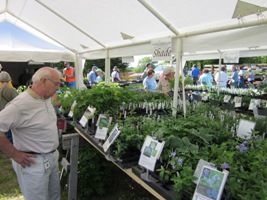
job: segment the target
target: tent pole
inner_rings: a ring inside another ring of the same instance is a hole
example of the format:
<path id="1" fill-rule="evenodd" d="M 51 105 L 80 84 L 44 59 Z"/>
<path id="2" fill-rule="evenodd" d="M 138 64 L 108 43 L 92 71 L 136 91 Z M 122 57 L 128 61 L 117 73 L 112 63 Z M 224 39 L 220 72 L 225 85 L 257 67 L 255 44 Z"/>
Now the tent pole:
<path id="1" fill-rule="evenodd" d="M 86 59 L 82 59 L 81 56 L 77 55 L 75 57 L 75 72 L 76 84 L 76 88 L 80 89 L 85 88 L 86 88 L 86 87 L 83 82 L 83 71 L 85 60 Z"/>
<path id="2" fill-rule="evenodd" d="M 183 106 L 184 118 L 186 118 L 186 104 L 185 89 L 184 84 L 185 78 L 183 72 L 182 75 L 182 90 L 183 96 L 182 94 L 183 98 Z M 181 64 L 182 62 L 182 68 L 183 70 L 185 66 L 185 62 L 182 61 Z"/>
<path id="3" fill-rule="evenodd" d="M 176 44 L 178 48 L 177 47 L 177 52 L 175 53 L 176 59 L 176 69 L 174 87 L 174 92 L 172 110 L 172 115 L 175 116 L 176 116 L 177 112 L 178 93 L 179 83 L 180 72 L 181 66 L 182 49 L 182 42 L 181 38 L 178 38 L 177 40 L 177 44 Z"/>
<path id="4" fill-rule="evenodd" d="M 220 55 L 219 62 L 219 72 L 217 73 L 219 73 L 218 77 L 219 81 L 217 93 L 219 95 L 220 92 L 219 91 L 221 87 L 220 86 L 220 78 L 221 72 L 220 74 L 221 70 L 222 57 L 222 53 L 223 52 L 219 51 Z"/>
<path id="5" fill-rule="evenodd" d="M 106 53 L 105 64 L 105 85 L 110 85 L 110 60 L 109 53 L 109 49 L 106 49 Z"/>

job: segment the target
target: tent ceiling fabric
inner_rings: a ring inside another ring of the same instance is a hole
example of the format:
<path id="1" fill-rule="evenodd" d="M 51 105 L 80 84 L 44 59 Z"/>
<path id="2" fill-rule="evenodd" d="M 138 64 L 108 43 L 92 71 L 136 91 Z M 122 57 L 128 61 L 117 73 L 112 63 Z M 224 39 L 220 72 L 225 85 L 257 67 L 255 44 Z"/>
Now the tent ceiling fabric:
<path id="1" fill-rule="evenodd" d="M 247 50 L 251 51 L 251 46 L 256 46 L 260 49 L 266 49 L 267 44 L 264 35 L 266 28 L 267 21 L 265 17 L 267 5 L 267 0 L 202 0 L 201 3 L 191 0 L 171 0 L 167 1 L 157 0 L 103 0 L 99 1 L 91 0 L 19 0 L 0 0 L 0 20 L 6 20 L 26 30 L 50 39 L 74 53 L 86 59 L 92 59 L 105 58 L 107 48 L 111 57 L 129 56 L 138 55 L 151 54 L 150 40 L 165 37 L 171 37 L 174 41 L 181 36 L 183 48 L 183 55 L 189 56 L 195 54 L 201 55 L 205 52 L 213 55 L 216 50 L 224 51 L 229 50 Z M 252 27 L 241 26 L 253 20 Z M 260 13 L 253 13 L 257 8 L 261 8 Z M 173 52 L 178 51 L 177 47 L 173 44 Z M 237 26 L 231 30 L 226 30 L 231 26 Z M 177 35 L 169 28 L 171 27 L 179 34 Z M 242 16 L 240 19 L 233 18 L 233 16 Z M 215 27 L 219 28 L 215 31 L 211 31 Z M 149 4 L 148 8 L 143 4 Z M 152 9 L 156 13 L 151 13 Z M 249 9 L 249 13 L 244 12 Z M 165 25 L 163 21 L 167 22 Z"/>

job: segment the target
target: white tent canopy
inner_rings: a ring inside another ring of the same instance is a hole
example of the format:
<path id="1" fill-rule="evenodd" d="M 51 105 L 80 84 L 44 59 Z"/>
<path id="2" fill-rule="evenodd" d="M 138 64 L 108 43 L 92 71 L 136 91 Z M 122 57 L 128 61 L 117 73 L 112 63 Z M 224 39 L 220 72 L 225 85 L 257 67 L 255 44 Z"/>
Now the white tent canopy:
<path id="1" fill-rule="evenodd" d="M 106 50 L 108 49 L 110 57 L 129 56 L 147 54 L 151 54 L 151 50 L 150 43 L 151 39 L 166 37 L 178 38 L 182 39 L 182 54 L 187 56 L 192 55 L 214 53 L 214 50 L 220 50 L 220 52 L 232 50 L 249 51 L 256 49 L 266 49 L 266 40 L 264 36 L 267 30 L 265 14 L 266 14 L 267 0 L 246 0 L 242 1 L 234 0 L 202 0 L 200 3 L 192 0 L 171 0 L 167 1 L 157 0 L 103 0 L 99 1 L 89 0 L 70 0 L 66 1 L 62 0 L 19 0 L 0 0 L 0 20 L 7 20 L 26 30 L 50 39 L 76 54 L 80 54 L 83 58 L 87 59 L 106 58 Z M 173 51 L 178 51 L 175 41 Z"/>
<path id="2" fill-rule="evenodd" d="M 31 34 L 23 30 L 8 22 L 5 21 L 0 23 L 0 61 L 17 62 L 25 62 L 29 61 L 34 62 L 58 62 L 64 60 L 73 60 L 73 54 L 64 48 L 54 45 Z"/>

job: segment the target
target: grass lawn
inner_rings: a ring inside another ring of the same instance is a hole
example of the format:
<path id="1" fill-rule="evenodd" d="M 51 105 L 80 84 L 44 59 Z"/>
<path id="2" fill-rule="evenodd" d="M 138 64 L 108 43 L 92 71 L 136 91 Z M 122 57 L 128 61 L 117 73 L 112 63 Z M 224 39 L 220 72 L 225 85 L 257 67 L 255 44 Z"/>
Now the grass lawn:
<path id="1" fill-rule="evenodd" d="M 0 173 L 0 200 L 22 200 L 24 199 L 22 195 L 21 194 L 18 184 L 15 172 L 14 172 L 12 167 L 11 160 L 7 157 L 1 152 L 0 153 L 0 164 L 1 168 Z"/>

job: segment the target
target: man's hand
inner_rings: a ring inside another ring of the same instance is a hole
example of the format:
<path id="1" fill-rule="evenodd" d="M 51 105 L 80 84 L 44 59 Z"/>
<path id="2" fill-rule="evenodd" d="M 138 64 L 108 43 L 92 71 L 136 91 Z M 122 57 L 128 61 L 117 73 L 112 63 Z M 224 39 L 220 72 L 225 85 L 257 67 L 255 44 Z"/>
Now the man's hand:
<path id="1" fill-rule="evenodd" d="M 31 158 L 35 158 L 36 156 L 36 155 L 28 153 L 24 153 L 24 152 L 17 151 L 13 156 L 12 159 L 16 162 L 22 165 L 22 167 L 29 167 L 34 164 L 35 164 L 35 161 Z"/>
<path id="2" fill-rule="evenodd" d="M 0 150 L 4 152 L 7 156 L 11 158 L 16 162 L 22 165 L 22 167 L 28 167 L 35 163 L 35 162 L 32 158 L 36 157 L 36 155 L 19 151 L 11 144 L 4 134 L 0 132 Z"/>

